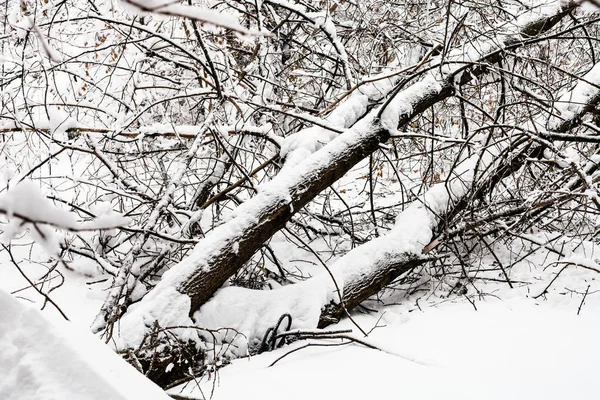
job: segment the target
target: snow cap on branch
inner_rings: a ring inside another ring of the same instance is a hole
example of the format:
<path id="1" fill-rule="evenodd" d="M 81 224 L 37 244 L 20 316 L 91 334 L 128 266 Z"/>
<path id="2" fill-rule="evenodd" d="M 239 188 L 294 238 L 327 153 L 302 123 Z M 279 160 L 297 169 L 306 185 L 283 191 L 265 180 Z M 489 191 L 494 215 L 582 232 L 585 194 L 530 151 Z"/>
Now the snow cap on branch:
<path id="1" fill-rule="evenodd" d="M 3 226 L 0 235 L 0 241 L 7 244 L 10 240 L 21 232 L 24 228 L 31 227 L 30 234 L 52 254 L 56 254 L 59 249 L 59 238 L 55 232 L 56 228 L 71 231 L 83 231 L 111 229 L 128 225 L 131 220 L 111 210 L 103 210 L 103 214 L 94 220 L 82 222 L 77 221 L 75 214 L 58 207 L 42 193 L 39 187 L 32 182 L 27 180 L 19 183 L 0 195 L 0 214 L 4 214 L 9 223 Z"/>

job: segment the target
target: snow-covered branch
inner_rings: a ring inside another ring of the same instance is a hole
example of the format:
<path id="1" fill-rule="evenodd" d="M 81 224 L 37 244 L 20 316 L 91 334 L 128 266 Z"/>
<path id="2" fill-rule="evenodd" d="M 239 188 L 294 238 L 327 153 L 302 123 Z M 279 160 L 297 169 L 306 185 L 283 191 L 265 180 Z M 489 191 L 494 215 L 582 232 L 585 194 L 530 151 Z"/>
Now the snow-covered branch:
<path id="1" fill-rule="evenodd" d="M 134 346 L 146 329 L 156 321 L 162 326 L 191 324 L 189 316 L 209 299 L 243 263 L 249 259 L 264 241 L 285 225 L 291 216 L 365 157 L 378 149 L 380 144 L 399 128 L 405 125 L 415 116 L 454 93 L 457 76 L 463 83 L 484 73 L 483 64 L 497 61 L 506 45 L 514 48 L 519 44 L 526 45 L 528 37 L 548 31 L 573 7 L 556 3 L 551 12 L 531 14 L 529 19 L 517 21 L 511 33 L 504 33 L 495 40 L 483 41 L 485 53 L 478 57 L 468 54 L 461 60 L 459 68 L 433 70 L 420 81 L 403 88 L 408 82 L 402 81 L 390 98 L 378 109 L 373 110 L 344 133 L 290 169 L 284 169 L 274 180 L 258 188 L 258 194 L 235 209 L 227 222 L 217 228 L 200 241 L 191 255 L 165 273 L 157 286 L 137 305 L 124 316 L 120 324 L 127 327 L 123 342 L 124 346 Z M 403 253 L 418 254 L 431 237 L 438 213 L 444 212 L 452 200 L 460 197 L 469 188 L 461 182 L 470 182 L 471 164 L 455 171 L 449 181 L 457 182 L 450 193 L 443 186 L 436 187 L 426 195 L 425 204 L 411 205 L 411 211 L 423 221 L 409 236 Z M 300 308 L 310 310 L 310 317 L 297 316 L 299 321 L 310 321 L 313 327 L 319 317 L 315 307 L 336 299 L 329 288 L 331 278 L 319 278 L 328 285 L 318 284 L 311 304 Z M 361 250 L 365 263 L 369 257 L 388 258 L 398 252 L 378 250 L 374 256 L 375 245 L 368 244 Z M 208 312 L 204 309 L 195 317 L 199 319 Z M 394 239 L 385 246 L 394 247 Z M 339 285 L 347 286 L 345 278 Z M 355 275 L 361 276 L 360 268 Z M 352 282 L 354 274 L 347 279 Z"/>

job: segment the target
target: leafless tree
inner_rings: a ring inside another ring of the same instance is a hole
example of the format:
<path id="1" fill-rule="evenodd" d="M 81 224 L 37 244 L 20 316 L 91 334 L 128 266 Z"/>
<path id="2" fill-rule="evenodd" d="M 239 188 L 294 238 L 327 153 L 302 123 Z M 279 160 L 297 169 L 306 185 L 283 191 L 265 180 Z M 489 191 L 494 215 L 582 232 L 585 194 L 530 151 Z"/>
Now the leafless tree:
<path id="1" fill-rule="evenodd" d="M 258 2 L 227 0 L 209 10 L 202 0 L 160 5 L 146 1 L 42 1 L 3 2 L 0 138 L 7 194 L 23 180 L 36 180 L 52 202 L 87 220 L 115 211 L 131 219 L 129 226 L 103 226 L 100 232 L 68 228 L 44 280 L 52 281 L 63 267 L 77 270 L 80 260 L 88 260 L 110 280 L 106 298 L 91 329 L 109 341 L 113 338 L 130 360 L 165 387 L 189 376 L 186 360 L 203 372 L 209 357 L 197 341 L 221 345 L 232 336 L 251 342 L 269 336 L 259 329 L 249 336 L 230 326 L 202 326 L 202 315 L 225 312 L 237 287 L 269 304 L 282 297 L 322 291 L 313 328 L 328 326 L 385 289 L 409 286 L 411 294 L 426 267 L 452 288 L 475 286 L 477 257 L 492 256 L 501 280 L 511 287 L 510 267 L 495 254 L 495 244 L 527 241 L 515 261 L 541 247 L 565 256 L 555 243 L 594 241 L 597 237 L 600 75 L 597 58 L 598 14 L 581 10 L 579 1 L 526 4 L 518 1 L 441 1 L 367 2 L 266 0 Z M 281 239 L 315 265 L 304 269 L 287 260 L 277 243 Z M 295 311 L 282 304 L 263 317 L 273 326 L 286 313 L 296 320 Z M 534 228 L 561 233 L 547 242 L 538 242 L 526 233 Z M 0 212 L 31 226 L 53 225 L 48 221 L 13 215 L 0 207 Z M 319 268 L 324 274 L 308 278 Z M 165 374 L 168 363 L 178 364 Z M 41 285 L 41 294 L 53 287 Z"/>

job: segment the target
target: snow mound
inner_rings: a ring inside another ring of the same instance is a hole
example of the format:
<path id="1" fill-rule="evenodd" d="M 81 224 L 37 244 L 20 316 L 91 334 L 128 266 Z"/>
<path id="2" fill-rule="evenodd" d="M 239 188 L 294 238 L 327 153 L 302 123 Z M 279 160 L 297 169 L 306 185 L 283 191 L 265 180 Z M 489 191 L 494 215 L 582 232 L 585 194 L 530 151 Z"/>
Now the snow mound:
<path id="1" fill-rule="evenodd" d="M 318 127 L 311 127 L 291 135 L 284 140 L 279 154 L 283 157 L 286 157 L 286 167 L 294 166 L 302 161 L 334 139 L 338 134 L 336 133 L 317 126 Z"/>
<path id="2" fill-rule="evenodd" d="M 314 126 L 302 130 L 291 135 L 284 139 L 281 146 L 280 155 L 286 159 L 285 167 L 289 168 L 298 164 L 315 152 L 323 147 L 340 135 L 334 131 L 318 126 Z M 334 126 L 346 129 L 355 124 L 357 120 L 367 112 L 367 108 L 370 98 L 366 95 L 359 91 L 349 96 L 343 103 L 332 112 L 326 120 Z M 376 97 L 375 91 L 372 96 Z"/>
<path id="3" fill-rule="evenodd" d="M 152 399 L 170 399 L 161 389 L 143 376 L 89 333 L 69 323 L 54 324 L 45 319 L 39 311 L 26 306 L 4 291 L 0 290 L 0 309 L 2 318 L 0 322 L 0 399 L 72 400 L 81 399 L 89 400 Z"/>
<path id="4" fill-rule="evenodd" d="M 110 209 L 110 204 L 95 206 L 103 214 L 93 220 L 81 222 L 77 221 L 76 214 L 58 207 L 44 195 L 38 186 L 32 182 L 27 180 L 19 183 L 5 192 L 0 194 L 0 215 L 4 215 L 10 222 L 3 226 L 0 232 L 0 242 L 7 244 L 25 228 L 32 224 L 36 224 L 36 229 L 30 229 L 29 233 L 35 240 L 46 248 L 50 254 L 57 253 L 60 249 L 59 242 L 61 237 L 56 234 L 55 229 L 61 229 L 77 231 L 86 230 L 97 230 L 110 229 L 129 225 L 130 219 Z"/>
<path id="5" fill-rule="evenodd" d="M 537 305 L 521 298 L 506 302 L 477 302 L 477 312 L 467 302 L 456 304 L 448 303 L 409 312 L 402 308 L 387 307 L 385 314 L 355 316 L 357 323 L 367 329 L 377 326 L 365 341 L 378 347 L 380 351 L 357 345 L 306 348 L 291 354 L 270 367 L 271 363 L 293 350 L 306 345 L 307 341 L 299 341 L 283 348 L 246 359 L 236 360 L 213 376 L 204 376 L 198 384 L 183 385 L 169 390 L 172 394 L 201 397 L 202 393 L 213 393 L 212 400 L 245 398 L 276 399 L 382 399 L 405 398 L 414 400 L 517 399 L 540 399 L 597 398 L 597 360 L 600 354 L 597 338 L 600 331 L 600 319 L 592 306 L 578 316 L 576 302 L 569 307 L 556 307 L 544 303 Z M 312 340 L 308 343 L 333 345 L 341 342 Z M 345 321 L 335 329 L 352 328 L 351 324 Z"/>
<path id="6" fill-rule="evenodd" d="M 238 287 L 226 287 L 219 290 L 213 298 L 194 313 L 193 318 L 196 325 L 205 329 L 217 330 L 222 327 L 230 329 L 213 332 L 211 336 L 206 338 L 209 346 L 213 337 L 217 344 L 230 343 L 228 356 L 244 357 L 250 349 L 259 345 L 263 336 L 269 328 L 274 326 L 283 314 L 289 314 L 292 318 L 291 329 L 314 329 L 318 323 L 322 306 L 333 300 L 339 301 L 339 295 L 331 278 L 328 274 L 324 273 L 303 282 L 269 291 L 254 290 Z M 340 288 L 344 286 L 337 275 L 336 281 Z"/>

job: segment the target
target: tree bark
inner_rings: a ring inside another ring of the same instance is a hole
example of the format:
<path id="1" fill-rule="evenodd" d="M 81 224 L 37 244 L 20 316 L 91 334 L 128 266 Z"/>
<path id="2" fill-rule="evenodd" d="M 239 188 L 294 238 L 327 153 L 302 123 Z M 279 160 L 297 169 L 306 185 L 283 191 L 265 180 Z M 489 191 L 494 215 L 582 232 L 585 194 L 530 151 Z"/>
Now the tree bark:
<path id="1" fill-rule="evenodd" d="M 272 235 L 285 226 L 295 212 L 299 210 L 345 174 L 359 162 L 379 148 L 390 136 L 389 126 L 384 127 L 379 119 L 383 112 L 389 112 L 389 104 L 399 97 L 407 107 L 402 108 L 403 112 L 397 116 L 396 128 L 404 126 L 414 117 L 454 94 L 455 83 L 465 83 L 486 72 L 486 65 L 496 63 L 506 49 L 514 49 L 527 44 L 529 38 L 544 33 L 550 29 L 576 5 L 571 4 L 557 7 L 552 14 L 538 16 L 519 28 L 514 34 L 501 36 L 500 44 L 492 46 L 490 52 L 474 60 L 466 57 L 458 62 L 463 66 L 439 75 L 438 68 L 432 69 L 428 80 L 418 82 L 404 90 L 400 86 L 396 92 L 382 107 L 371 112 L 347 131 L 291 170 L 283 171 L 269 183 L 263 186 L 257 195 L 236 209 L 233 218 L 207 235 L 196 247 L 191 255 L 166 273 L 163 278 L 152 291 L 156 293 L 164 292 L 163 301 L 174 288 L 180 293 L 189 296 L 191 302 L 189 311 L 190 315 L 209 299 Z M 377 271 L 368 285 L 359 284 L 354 290 L 349 282 L 347 289 L 349 296 L 345 301 L 350 305 L 357 305 L 365 298 L 375 293 L 394 278 L 419 262 L 413 259 L 405 260 L 397 258 L 381 271 Z"/>
<path id="2" fill-rule="evenodd" d="M 428 260 L 419 254 L 403 253 L 396 254 L 386 254 L 383 259 L 377 258 L 372 266 L 361 269 L 370 273 L 358 275 L 355 279 L 344 279 L 343 302 L 327 304 L 322 310 L 318 327 L 323 328 L 338 321 L 345 313 L 344 307 L 348 310 L 353 308 L 379 291 L 383 287 L 403 274 L 424 263 Z M 443 231 L 442 226 L 447 226 L 458 213 L 465 209 L 473 198 L 482 196 L 492 189 L 498 182 L 516 172 L 532 158 L 542 156 L 547 145 L 540 143 L 524 142 L 519 141 L 519 145 L 509 149 L 509 154 L 491 165 L 491 171 L 483 182 L 478 182 L 474 190 L 467 191 L 464 196 L 454 199 L 454 204 L 442 215 L 437 216 L 439 223 L 435 231 L 439 232 Z M 553 126 L 552 133 L 565 133 L 580 125 L 583 116 L 596 108 L 600 102 L 600 90 L 596 86 L 594 93 L 590 93 L 586 103 L 566 118 Z M 529 212 L 535 215 L 556 203 L 548 202 L 539 207 L 523 206 L 516 210 L 519 214 Z M 595 161 L 590 161 L 583 172 L 588 176 L 598 170 L 600 166 Z M 582 178 L 578 177 L 570 182 L 564 189 L 575 190 L 584 183 Z M 437 244 L 431 243 L 424 247 L 422 253 L 430 252 Z M 350 261 L 354 256 L 351 251 L 338 262 L 343 263 L 346 256 Z M 386 240 L 385 236 L 372 241 Z M 585 76 L 580 83 L 586 81 Z M 434 239 L 433 234 L 429 240 Z M 599 63 L 594 69 L 599 68 Z M 593 76 L 594 70 L 589 75 Z M 435 186 L 444 185 L 440 183 Z"/>

